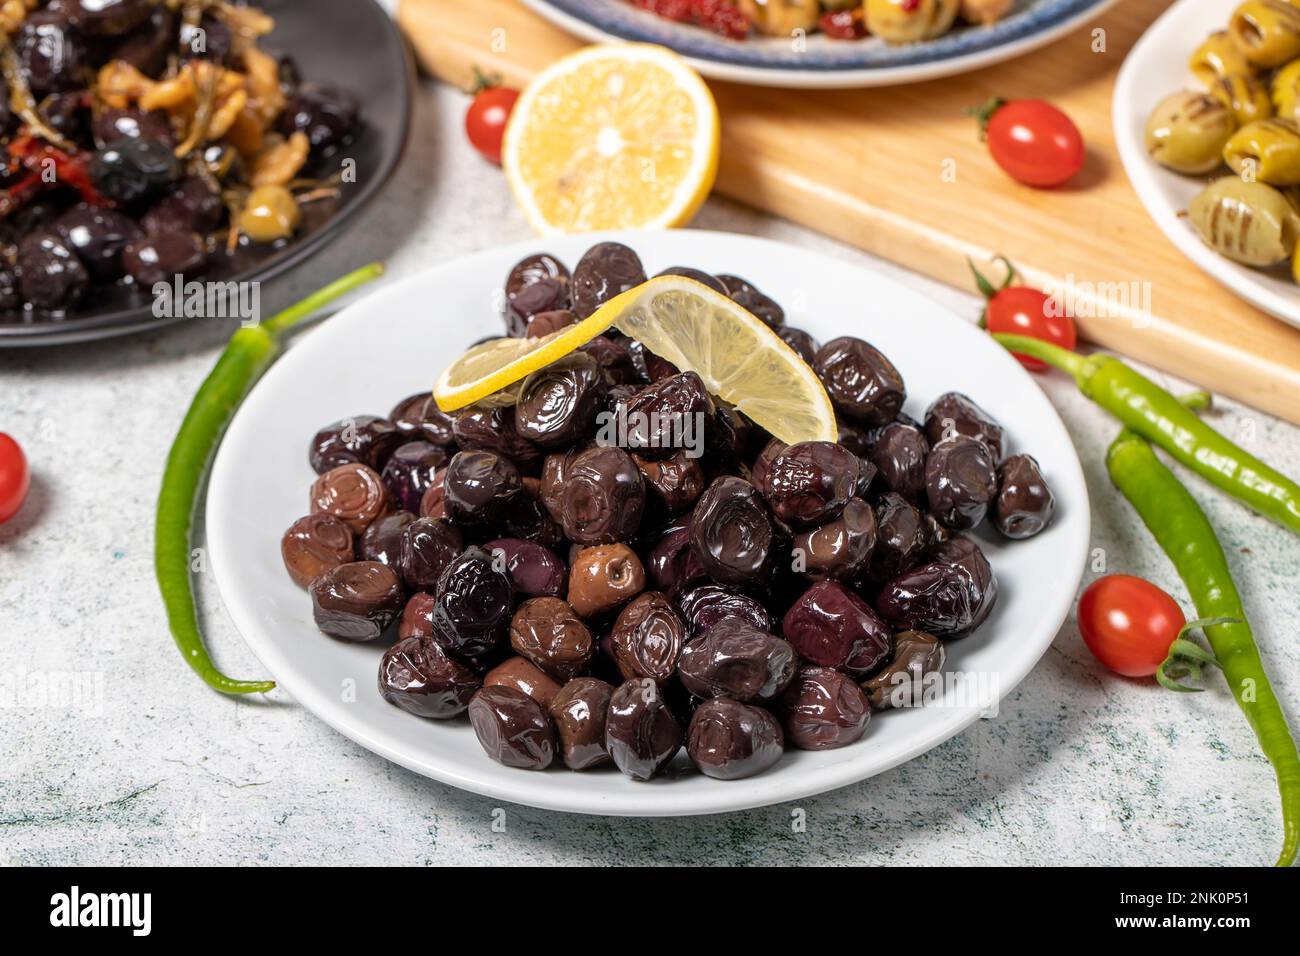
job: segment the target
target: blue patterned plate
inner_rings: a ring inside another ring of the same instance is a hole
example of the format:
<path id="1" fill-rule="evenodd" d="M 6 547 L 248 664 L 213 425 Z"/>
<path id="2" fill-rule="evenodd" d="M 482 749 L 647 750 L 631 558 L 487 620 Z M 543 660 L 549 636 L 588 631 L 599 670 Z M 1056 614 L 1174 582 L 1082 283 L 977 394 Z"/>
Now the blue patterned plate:
<path id="1" fill-rule="evenodd" d="M 638 8 L 624 0 L 522 0 L 529 7 L 567 31 L 593 41 L 627 40 L 656 43 L 674 49 L 707 77 L 756 85 L 811 88 L 837 88 L 897 85 L 977 70 L 1036 49 L 1085 24 L 1117 0 L 1018 0 L 1009 16 L 990 27 L 960 26 L 937 40 L 907 45 L 890 45 L 873 38 L 854 41 L 835 40 L 816 33 L 797 44 L 786 38 L 752 37 L 743 41 L 731 41 L 697 26 L 675 23 Z"/>

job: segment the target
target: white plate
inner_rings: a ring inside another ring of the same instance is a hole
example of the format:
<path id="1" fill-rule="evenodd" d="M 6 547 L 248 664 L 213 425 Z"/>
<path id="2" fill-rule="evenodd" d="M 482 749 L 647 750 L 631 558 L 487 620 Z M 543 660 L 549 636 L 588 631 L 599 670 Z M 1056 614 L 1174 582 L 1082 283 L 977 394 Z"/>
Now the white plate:
<path id="1" fill-rule="evenodd" d="M 872 37 L 854 41 L 834 40 L 816 32 L 795 42 L 790 38 L 753 36 L 743 41 L 728 40 L 698 26 L 673 22 L 620 0 L 522 0 L 526 5 L 571 34 L 596 42 L 623 40 L 658 43 L 678 51 L 704 75 L 717 79 L 753 85 L 795 88 L 857 88 L 911 83 L 973 71 L 1026 54 L 1065 35 L 1096 18 L 1118 0 L 1017 0 L 1008 16 L 990 27 L 958 24 L 952 31 L 931 41 L 893 45 Z"/>
<path id="2" fill-rule="evenodd" d="M 1300 290 L 1285 270 L 1263 271 L 1240 265 L 1218 254 L 1201 240 L 1184 214 L 1194 196 L 1214 177 L 1186 177 L 1169 170 L 1150 159 L 1145 148 L 1145 125 L 1154 107 L 1166 96 L 1181 89 L 1202 89 L 1188 70 L 1188 58 L 1210 33 L 1224 28 L 1241 0 L 1181 0 L 1164 13 L 1133 48 L 1120 70 L 1114 94 L 1113 117 L 1115 136 L 1121 160 L 1136 193 L 1160 229 L 1176 247 L 1206 273 L 1251 304 L 1291 324 L 1300 327 Z M 1226 168 L 1218 175 L 1228 175 Z"/>
<path id="3" fill-rule="evenodd" d="M 380 290 L 304 336 L 268 373 L 241 407 L 222 444 L 211 475 L 206 531 L 212 566 L 228 611 L 257 656 L 284 688 L 313 713 L 364 747 L 431 778 L 496 798 L 550 809 L 617 815 L 684 815 L 736 810 L 804 797 L 870 777 L 934 747 L 977 719 L 975 708 L 937 707 L 876 715 L 862 741 L 846 748 L 818 753 L 792 751 L 770 772 L 741 782 L 721 782 L 688 772 L 638 784 L 614 771 L 577 774 L 560 769 L 539 773 L 508 769 L 488 760 L 465 721 L 437 722 L 417 718 L 382 701 L 375 688 L 381 646 L 348 644 L 322 635 L 313 625 L 309 599 L 289 579 L 279 558 L 280 533 L 307 510 L 308 488 L 315 477 L 307 462 L 308 440 L 325 423 L 367 412 L 382 414 L 406 395 L 429 387 L 443 366 L 479 337 L 501 332 L 494 301 L 511 265 L 543 244 L 532 241 L 466 257 Z M 1083 475 L 1069 436 L 1048 400 L 1028 374 L 983 333 L 925 298 L 870 271 L 784 244 L 721 233 L 683 231 L 611 235 L 637 248 L 651 273 L 681 263 L 753 278 L 788 309 L 790 321 L 822 340 L 855 333 L 877 344 L 897 363 L 909 386 L 908 411 L 920 415 L 929 401 L 950 388 L 966 391 L 1006 425 L 1014 449 L 1036 454 L 1058 496 L 1059 513 L 1048 531 L 1024 543 L 983 542 L 1002 587 L 996 610 L 977 635 L 949 644 L 952 670 L 990 675 L 1004 696 L 1027 674 L 1047 648 L 1068 613 L 1081 577 L 1089 540 L 1089 507 Z M 598 236 L 548 239 L 544 246 L 572 265 Z"/>

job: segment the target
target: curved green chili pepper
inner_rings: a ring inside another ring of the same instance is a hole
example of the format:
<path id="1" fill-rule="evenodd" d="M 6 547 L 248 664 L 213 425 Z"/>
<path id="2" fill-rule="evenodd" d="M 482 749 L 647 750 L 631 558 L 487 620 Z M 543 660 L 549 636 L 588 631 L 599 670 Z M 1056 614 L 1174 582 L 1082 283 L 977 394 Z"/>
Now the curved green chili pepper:
<path id="1" fill-rule="evenodd" d="M 1111 480 L 1128 499 L 1174 565 L 1189 593 L 1201 618 L 1230 620 L 1203 620 L 1204 631 L 1233 694 L 1260 742 L 1261 749 L 1274 768 L 1280 793 L 1283 822 L 1283 847 L 1276 865 L 1289 866 L 1294 862 L 1300 842 L 1300 755 L 1269 682 L 1224 553 L 1206 514 L 1176 476 L 1159 460 L 1145 439 L 1126 428 L 1108 450 L 1107 465 Z"/>
<path id="2" fill-rule="evenodd" d="M 199 487 L 212 455 L 237 406 L 279 352 L 281 334 L 325 305 L 383 273 L 383 265 L 375 263 L 347 275 L 263 323 L 237 330 L 196 394 L 169 453 L 158 500 L 155 535 L 155 573 L 174 640 L 188 664 L 211 687 L 226 694 L 266 693 L 276 685 L 270 681 L 247 681 L 231 679 L 218 670 L 208 654 L 198 625 L 190 576 L 192 559 L 190 533 Z"/>
<path id="3" fill-rule="evenodd" d="M 1031 356 L 1072 374 L 1083 393 L 1141 436 L 1165 450 L 1179 462 L 1259 513 L 1300 534 L 1300 485 L 1253 456 L 1204 423 L 1170 393 L 1113 356 L 1098 354 L 1085 357 L 1035 338 L 999 333 L 993 337 L 1010 351 Z"/>

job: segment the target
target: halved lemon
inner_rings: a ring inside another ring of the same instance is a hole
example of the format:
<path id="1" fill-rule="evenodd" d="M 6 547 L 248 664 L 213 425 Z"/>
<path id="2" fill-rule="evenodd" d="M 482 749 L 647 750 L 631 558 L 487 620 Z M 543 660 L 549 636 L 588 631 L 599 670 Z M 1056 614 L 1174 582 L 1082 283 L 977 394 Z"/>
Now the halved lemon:
<path id="1" fill-rule="evenodd" d="M 612 44 L 584 48 L 554 63 L 531 82 L 514 106 L 503 140 L 502 165 L 515 196 L 530 223 L 543 235 L 628 228 L 665 228 L 684 224 L 695 214 L 713 186 L 718 163 L 719 123 L 714 97 L 698 74 L 671 50 L 651 44 Z"/>
<path id="2" fill-rule="evenodd" d="M 814 440 L 837 441 L 835 415 L 826 391 L 810 367 L 770 328 L 730 299 L 693 280 L 677 276 L 661 276 L 613 298 L 584 321 L 542 338 L 495 340 L 473 348 L 444 371 L 434 390 L 434 398 L 445 412 L 488 398 L 614 327 L 682 370 L 698 373 L 710 392 L 726 401 L 776 437 L 787 443 Z"/>

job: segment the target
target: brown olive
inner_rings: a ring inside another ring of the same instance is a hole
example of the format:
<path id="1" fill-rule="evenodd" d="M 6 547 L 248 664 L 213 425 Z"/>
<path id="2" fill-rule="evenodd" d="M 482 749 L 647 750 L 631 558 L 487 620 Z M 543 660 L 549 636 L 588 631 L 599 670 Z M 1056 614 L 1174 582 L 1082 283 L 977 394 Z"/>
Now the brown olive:
<path id="1" fill-rule="evenodd" d="M 749 481 L 733 476 L 723 476 L 714 480 L 698 501 L 691 519 L 690 541 L 694 555 L 705 572 L 718 583 L 738 587 L 754 587 L 762 584 L 771 573 L 773 553 L 773 528 L 762 497 Z"/>
<path id="2" fill-rule="evenodd" d="M 852 498 L 838 517 L 820 526 L 795 535 L 792 542 L 792 553 L 799 561 L 799 569 L 813 579 L 828 578 L 847 581 L 857 578 L 868 562 L 875 546 L 877 531 L 876 513 L 868 503 L 858 498 Z"/>
<path id="3" fill-rule="evenodd" d="M 490 670 L 484 677 L 482 682 L 483 686 L 503 686 L 522 691 L 538 703 L 545 710 L 549 710 L 552 701 L 561 688 L 559 684 L 529 661 L 522 657 L 511 657 Z"/>
<path id="4" fill-rule="evenodd" d="M 688 452 L 682 451 L 665 460 L 650 460 L 635 455 L 631 456 L 643 476 L 649 500 L 659 508 L 661 515 L 675 516 L 689 509 L 701 495 L 706 484 L 706 477 L 699 459 L 690 457 Z"/>
<path id="5" fill-rule="evenodd" d="M 997 469 L 998 491 L 993 510 L 993 523 L 1004 536 L 1014 539 L 1025 539 L 1038 534 L 1050 523 L 1055 507 L 1055 498 L 1043 475 L 1038 462 L 1029 455 L 1015 455 L 1004 460 Z"/>
<path id="6" fill-rule="evenodd" d="M 925 494 L 925 470 L 930 444 L 922 430 L 911 422 L 895 421 L 881 428 L 874 436 L 866 456 L 875 467 L 884 487 L 913 501 L 921 500 Z"/>
<path id="7" fill-rule="evenodd" d="M 761 490 L 776 517 L 795 528 L 813 527 L 836 518 L 857 490 L 861 466 L 860 459 L 841 445 L 823 441 L 810 441 L 788 446 L 772 459 L 766 470 Z"/>
<path id="8" fill-rule="evenodd" d="M 390 703 L 418 716 L 430 718 L 447 719 L 463 713 L 481 684 L 477 674 L 448 655 L 432 641 L 418 637 L 409 637 L 399 640 L 384 653 L 380 666 L 378 683 L 381 696 Z"/>
<path id="9" fill-rule="evenodd" d="M 605 743 L 607 710 L 615 687 L 604 681 L 588 677 L 579 677 L 565 684 L 550 704 L 550 714 L 554 723 L 563 761 L 570 770 L 583 770 L 608 763 L 610 759 Z"/>
<path id="10" fill-rule="evenodd" d="M 360 534 L 389 508 L 388 496 L 380 475 L 370 467 L 357 463 L 340 465 L 320 476 L 312 486 L 310 497 L 312 514 L 328 514 L 340 519 L 356 534 Z"/>
<path id="11" fill-rule="evenodd" d="M 782 633 L 803 660 L 816 665 L 842 669 L 852 674 L 866 677 L 887 657 L 891 631 L 875 610 L 856 594 L 837 582 L 826 581 L 815 584 L 790 606 L 782 621 Z"/>
<path id="12" fill-rule="evenodd" d="M 615 690 L 611 697 L 606 717 L 606 749 L 620 771 L 636 780 L 648 780 L 667 766 L 680 748 L 682 741 L 682 730 L 668 705 L 658 684 L 648 677 L 627 681 Z"/>
<path id="13" fill-rule="evenodd" d="M 724 696 L 743 702 L 768 702 L 780 696 L 794 677 L 799 663 L 794 649 L 789 642 L 753 627 L 738 618 L 729 618 L 716 624 L 701 636 L 688 643 L 681 653 L 678 674 L 684 687 L 694 695 L 705 698 Z"/>
<path id="14" fill-rule="evenodd" d="M 867 425 L 885 425 L 897 416 L 906 398 L 905 384 L 897 369 L 880 351 L 865 341 L 852 337 L 841 337 L 826 343 L 817 353 L 813 367 L 837 410 L 851 420 Z"/>
<path id="15" fill-rule="evenodd" d="M 568 602 L 581 617 L 590 618 L 616 609 L 643 591 L 645 587 L 645 573 L 639 557 L 623 543 L 585 548 L 579 551 L 570 568 Z"/>
<path id="16" fill-rule="evenodd" d="M 410 512 L 400 511 L 396 513 L 382 516 L 369 526 L 361 536 L 356 547 L 357 556 L 360 560 L 380 562 L 394 568 L 401 575 L 401 545 L 403 534 L 407 526 L 416 519 Z"/>
<path id="17" fill-rule="evenodd" d="M 319 629 L 330 635 L 352 641 L 376 640 L 403 611 L 404 595 L 400 580 L 394 570 L 380 563 L 363 561 L 346 564 L 327 570 L 313 581 L 309 589 L 312 601 L 314 619 Z"/>
<path id="18" fill-rule="evenodd" d="M 998 589 L 990 565 L 976 544 L 967 538 L 955 537 L 933 549 L 930 561 L 915 567 L 886 583 L 876 597 L 876 608 L 885 620 L 901 630 L 921 630 L 944 639 L 962 636 L 977 628 L 990 614 L 996 601 Z"/>
<path id="19" fill-rule="evenodd" d="M 464 543 L 461 532 L 448 518 L 420 518 L 408 523 L 403 530 L 400 545 L 400 571 L 407 588 L 413 591 L 434 591 L 444 570 L 463 551 Z"/>
<path id="20" fill-rule="evenodd" d="M 861 684 L 874 710 L 882 710 L 900 707 L 917 706 L 921 701 L 924 679 L 931 674 L 938 673 L 944 664 L 946 652 L 943 644 L 932 635 L 919 631 L 905 631 L 894 636 L 891 660 L 884 668 Z"/>
<path id="21" fill-rule="evenodd" d="M 716 698 L 704 702 L 696 709 L 689 724 L 686 749 L 691 761 L 706 775 L 715 779 L 732 780 L 753 776 L 773 766 L 781 757 L 784 747 L 784 736 L 780 723 L 765 710 L 727 698 Z"/>
<path id="22" fill-rule="evenodd" d="M 645 592 L 633 599 L 620 613 L 611 632 L 611 645 L 614 661 L 625 681 L 647 676 L 662 685 L 674 675 L 686 635 L 685 625 L 670 601 L 660 592 Z"/>
<path id="23" fill-rule="evenodd" d="M 952 529 L 964 530 L 976 527 L 983 521 L 997 493 L 998 486 L 995 465 L 987 444 L 980 439 L 958 434 L 942 440 L 933 446 L 926 460 L 926 493 L 930 512 L 943 524 Z"/>
<path id="24" fill-rule="evenodd" d="M 948 392 L 936 399 L 928 408 L 925 417 L 925 434 L 932 446 L 956 435 L 963 435 L 981 440 L 988 446 L 992 457 L 996 461 L 1002 457 L 1004 444 L 1004 432 L 1003 427 L 969 397 L 957 392 Z"/>
<path id="25" fill-rule="evenodd" d="M 609 544 L 630 539 L 639 527 L 645 504 L 645 483 L 640 471 L 630 456 L 620 448 L 598 446 L 579 453 L 565 466 L 562 490 L 561 521 L 566 537 L 579 544 Z"/>
<path id="26" fill-rule="evenodd" d="M 555 597 L 537 597 L 523 602 L 513 616 L 510 627 L 510 642 L 515 651 L 562 685 L 587 669 L 595 650 L 595 645 L 589 630 L 578 618 L 568 603 Z"/>
<path id="27" fill-rule="evenodd" d="M 800 670 L 783 697 L 785 738 L 794 746 L 808 750 L 821 750 L 837 748 L 853 743 L 865 733 L 871 714 L 869 702 L 861 689 L 852 679 L 836 670 L 819 667 L 805 667 Z"/>
<path id="28" fill-rule="evenodd" d="M 494 686 L 481 688 L 472 698 L 468 708 L 470 721 L 481 745 L 490 758 L 506 766 L 522 769 L 541 770 L 551 765 L 555 752 L 555 738 L 549 715 L 533 698 L 513 687 Z"/>
<path id="29" fill-rule="evenodd" d="M 341 519 L 325 514 L 312 514 L 299 519 L 283 535 L 281 543 L 282 559 L 291 578 L 299 587 L 307 588 L 312 580 L 327 570 L 355 560 L 353 532 Z"/>

